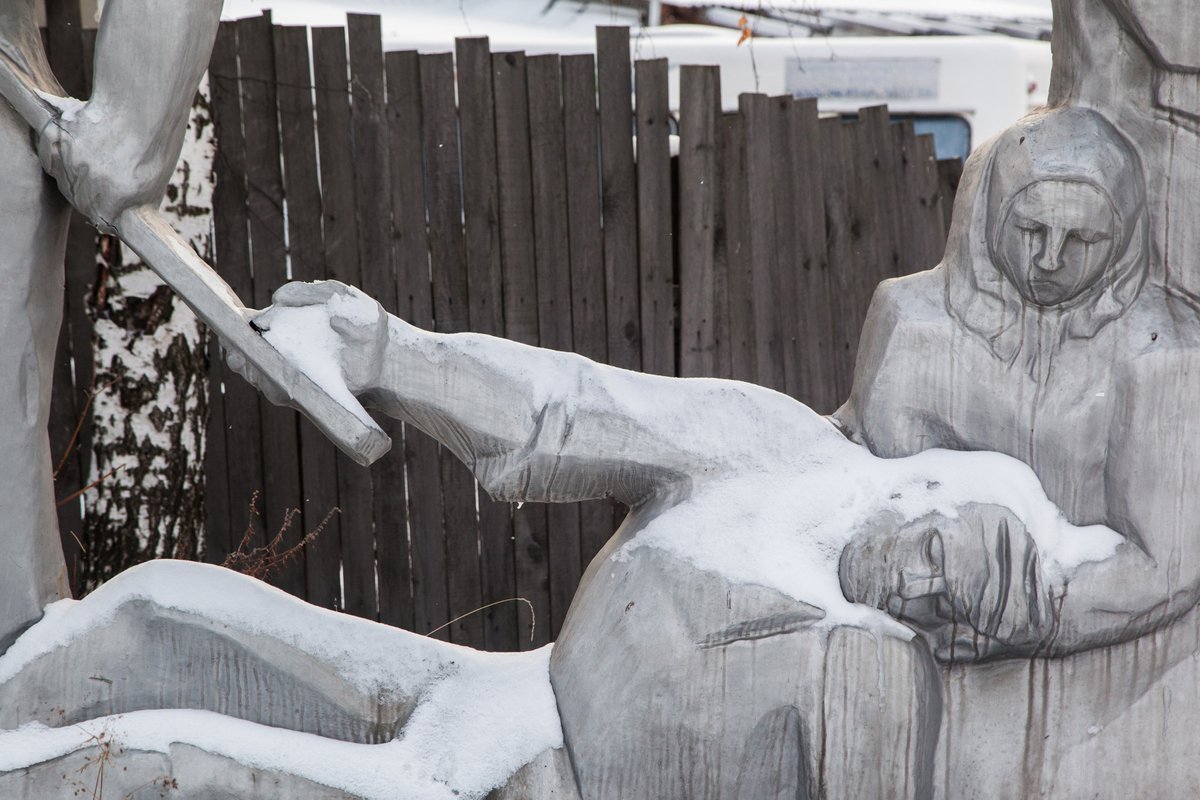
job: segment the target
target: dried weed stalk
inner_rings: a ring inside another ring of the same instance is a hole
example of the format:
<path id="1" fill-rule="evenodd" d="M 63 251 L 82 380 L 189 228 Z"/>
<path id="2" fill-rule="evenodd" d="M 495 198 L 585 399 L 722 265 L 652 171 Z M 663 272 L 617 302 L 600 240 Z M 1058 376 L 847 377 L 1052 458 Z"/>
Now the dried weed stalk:
<path id="1" fill-rule="evenodd" d="M 264 581 L 281 570 L 301 554 L 304 547 L 314 541 L 322 532 L 334 514 L 341 512 L 337 506 L 331 508 L 317 526 L 293 546 L 281 550 L 283 538 L 301 512 L 298 508 L 288 509 L 277 533 L 265 546 L 253 548 L 251 544 L 255 533 L 255 520 L 262 517 L 257 507 L 260 492 L 254 491 L 249 506 L 249 520 L 244 534 L 237 548 L 223 561 L 222 566 Z"/>

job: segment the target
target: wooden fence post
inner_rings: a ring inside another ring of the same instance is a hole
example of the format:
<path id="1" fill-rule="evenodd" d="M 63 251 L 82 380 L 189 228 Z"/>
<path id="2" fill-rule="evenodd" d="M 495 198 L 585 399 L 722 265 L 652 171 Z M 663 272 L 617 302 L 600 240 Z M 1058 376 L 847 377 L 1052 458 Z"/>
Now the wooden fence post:
<path id="1" fill-rule="evenodd" d="M 768 287 L 765 296 L 772 307 L 779 333 L 783 385 L 781 389 L 791 396 L 799 399 L 803 387 L 801 362 L 805 355 L 798 340 L 804 314 L 801 307 L 799 290 L 800 272 L 798 249 L 795 241 L 797 209 L 800 199 L 800 187 L 792 178 L 797 155 L 792 148 L 793 98 L 785 95 L 770 98 L 766 108 L 769 131 L 767 149 L 772 169 L 761 177 L 771 183 L 770 195 L 774 212 L 772 268 L 775 276 Z M 765 295 L 757 293 L 756 298 Z"/>
<path id="2" fill-rule="evenodd" d="M 776 232 L 774 172 L 776 168 L 771 135 L 771 102 L 765 95 L 743 94 L 739 99 L 739 112 L 743 119 L 745 136 L 743 177 L 747 199 L 747 237 L 749 254 L 754 331 L 756 343 L 756 383 L 782 392 L 787 391 L 785 338 L 779 299 L 793 294 L 791 276 L 780 269 L 780 256 Z"/>
<path id="3" fill-rule="evenodd" d="M 679 163 L 680 185 L 679 215 L 680 220 L 679 265 L 680 307 L 680 353 L 678 375 L 686 377 L 717 375 L 717 293 L 716 278 L 720 207 L 718 122 L 721 110 L 719 68 L 710 66 L 683 66 L 680 73 L 680 144 Z"/>
<path id="4" fill-rule="evenodd" d="M 504 334 L 500 229 L 499 190 L 496 164 L 497 154 L 492 59 L 487 38 L 462 38 L 456 44 L 464 186 L 463 191 L 471 330 L 491 335 Z M 485 610 L 479 613 L 483 624 L 482 645 L 491 650 L 518 650 L 518 618 L 522 612 L 515 601 L 515 563 L 511 504 L 493 501 L 478 489 L 481 590 L 479 599 Z"/>
<path id="5" fill-rule="evenodd" d="M 569 231 L 561 65 L 558 55 L 540 55 L 527 58 L 528 99 L 534 225 L 534 241 L 537 271 L 538 338 L 541 346 L 566 352 L 573 349 Z M 549 593 L 549 617 L 544 622 L 551 639 L 559 630 L 581 575 L 580 513 L 578 505 L 573 504 L 551 504 L 546 507 Z"/>
<path id="6" fill-rule="evenodd" d="M 864 109 L 859 123 L 818 118 L 815 101 L 744 94 L 737 114 L 723 114 L 716 67 L 682 68 L 677 204 L 667 134 L 666 61 L 638 62 L 634 113 L 627 28 L 598 28 L 596 57 L 489 53 L 487 39 L 460 39 L 451 54 L 382 53 L 378 18 L 351 14 L 345 29 L 312 29 L 312 82 L 304 28 L 270 29 L 267 18 L 222 25 L 209 75 L 219 144 L 216 224 L 218 267 L 238 292 L 263 305 L 289 265 L 293 279 L 332 277 L 358 285 L 412 324 L 442 332 L 478 331 L 662 374 L 726 376 L 763 382 L 828 413 L 846 396 L 861 320 L 877 280 L 929 266 L 944 244 L 946 195 L 954 193 L 954 166 L 936 163 L 930 140 L 891 122 L 885 109 Z M 339 456 L 308 427 L 280 421 L 239 377 L 214 391 L 209 467 L 230 480 L 210 482 L 209 514 L 228 530 L 239 531 L 247 486 L 266 484 L 265 505 L 273 514 L 303 487 L 305 526 L 311 528 L 336 501 L 343 514 L 307 551 L 306 569 L 281 581 L 314 602 L 426 632 L 489 603 L 501 603 L 455 622 L 439 637 L 502 651 L 528 647 L 519 597 L 529 598 L 538 615 L 537 647 L 559 630 L 584 567 L 614 531 L 612 502 L 514 508 L 482 497 L 465 467 L 424 433 L 387 422 L 398 452 L 368 474 Z M 226 552 L 237 542 L 217 533 L 210 556 Z M 294 457 L 278 471 L 289 434 Z"/>
<path id="7" fill-rule="evenodd" d="M 318 124 L 318 148 L 324 240 L 324 276 L 353 284 L 359 283 L 359 247 L 355 214 L 355 184 L 348 84 L 345 29 L 332 27 L 311 29 L 315 104 Z M 310 601 L 324 606 L 334 601 L 340 609 L 347 608 L 341 585 L 341 560 L 345 541 L 362 533 L 366 502 L 370 499 L 369 477 L 338 452 L 334 457 L 337 474 L 323 478 L 336 484 L 339 511 L 338 519 L 339 549 L 337 558 L 322 558 L 308 565 L 308 586 Z M 309 548 L 309 555 L 315 555 L 315 548 Z"/>
<path id="8" fill-rule="evenodd" d="M 439 331 L 452 332 L 466 329 L 468 317 L 466 298 L 460 294 L 455 298 L 452 287 L 466 287 L 459 184 L 457 116 L 454 100 L 453 56 L 447 54 L 421 55 L 420 62 L 424 157 L 426 169 L 427 210 L 429 223 L 430 269 L 433 281 L 432 318 L 425 324 Z M 408 474 L 431 485 L 421 490 L 424 497 L 434 497 L 432 482 L 437 481 L 438 513 L 422 512 L 422 528 L 413 523 L 414 600 L 421 599 L 417 606 L 417 630 L 425 632 L 441 626 L 452 618 L 449 609 L 445 523 L 449 507 L 461 501 L 452 486 L 446 487 L 448 460 L 454 456 L 440 449 L 436 467 L 426 462 Z M 408 429 L 405 441 L 419 440 L 422 449 L 424 434 Z M 438 635 L 448 639 L 452 632 L 445 630 Z"/>
<path id="9" fill-rule="evenodd" d="M 826 216 L 821 144 L 816 99 L 793 101 L 790 146 L 792 155 L 790 180 L 797 188 L 797 209 L 791 225 L 795 235 L 795 264 L 797 287 L 797 307 L 795 312 L 799 320 L 797 354 L 800 372 L 798 398 L 820 413 L 832 413 L 843 398 L 835 394 L 832 305 L 830 294 L 830 263 L 825 245 Z"/>
<path id="10" fill-rule="evenodd" d="M 292 280 L 312 281 L 326 278 L 324 239 L 322 233 L 322 203 L 314 126 L 313 82 L 311 76 L 308 28 L 276 26 L 274 43 L 285 194 L 288 212 L 288 249 Z M 303 532 L 314 530 L 328 515 L 332 514 L 318 538 L 305 546 L 305 596 L 313 603 L 328 608 L 341 607 L 337 572 L 340 550 L 340 523 L 337 512 L 336 451 L 331 443 L 306 419 L 300 418 L 299 436 Z"/>
<path id="11" fill-rule="evenodd" d="M 631 107 L 632 89 L 630 73 L 629 29 L 625 27 L 596 27 L 599 103 L 602 202 L 609 364 L 628 369 L 641 369 L 641 338 L 639 300 L 637 195 L 635 166 L 632 142 L 633 118 Z"/>
<path id="12" fill-rule="evenodd" d="M 397 286 L 392 255 L 390 200 L 392 193 L 386 123 L 387 109 L 381 29 L 379 16 L 347 14 L 350 79 L 351 123 L 354 151 L 355 212 L 358 238 L 361 288 L 393 314 L 398 310 Z M 403 462 L 396 454 L 390 453 L 371 467 L 369 479 L 365 474 L 355 475 L 355 484 L 363 492 L 351 523 L 359 533 L 343 544 L 343 586 L 347 609 L 362 608 L 360 614 L 373 619 L 385 596 L 390 605 L 389 615 L 399 615 L 394 605 L 408 602 L 407 573 L 398 563 L 408 559 L 404 496 L 396 488 L 403 485 Z M 385 584 L 379 580 L 376 563 L 382 561 L 381 555 L 386 555 L 392 580 Z M 403 436 L 401 425 L 391 420 L 381 420 L 381 425 L 394 440 Z M 365 473 L 345 459 L 341 463 L 346 471 Z"/>
<path id="13" fill-rule="evenodd" d="M 536 255 L 534 236 L 532 173 L 526 59 L 522 52 L 492 54 L 496 117 L 497 167 L 499 181 L 505 337 L 535 346 L 539 342 Z M 515 583 L 517 595 L 528 599 L 533 605 L 539 621 L 532 644 L 522 635 L 519 640 L 522 647 L 539 646 L 550 640 L 550 607 L 547 516 L 545 505 L 535 504 L 513 510 L 515 542 Z"/>
<path id="14" fill-rule="evenodd" d="M 241 84 L 237 58 L 239 28 L 236 23 L 221 23 L 210 68 L 214 123 L 218 146 L 214 195 L 214 227 L 216 257 L 221 274 L 239 297 L 252 298 L 249 232 L 247 222 L 246 154 L 242 123 Z M 251 499 L 257 493 L 260 499 L 263 486 L 260 412 L 257 391 L 216 357 L 212 363 L 210 377 L 215 398 L 216 387 L 223 385 L 223 407 L 226 462 L 224 466 L 228 479 L 228 542 L 225 548 L 227 552 L 237 547 L 245 530 L 252 530 L 249 546 L 257 547 L 265 544 L 264 527 L 259 519 L 250 518 L 248 511 Z M 209 528 L 222 523 L 223 516 L 213 516 Z M 219 434 L 209 422 L 210 440 Z M 215 513 L 215 500 L 207 507 Z"/>
<path id="15" fill-rule="evenodd" d="M 455 96 L 453 55 L 447 53 L 421 57 L 421 73 L 428 135 L 425 144 L 429 195 L 430 243 L 435 329 L 443 334 L 470 331 L 469 276 L 462 220 L 462 185 L 459 172 L 459 127 Z M 439 453 L 442 496 L 445 582 L 447 597 L 447 620 L 475 611 L 481 604 L 479 547 L 475 483 L 467 468 L 444 446 Z M 452 624 L 447 632 L 451 641 L 477 643 L 482 641 L 482 619 L 475 613 Z"/>
<path id="16" fill-rule="evenodd" d="M 726 362 L 729 369 L 718 376 L 753 382 L 757 379 L 757 342 L 755 336 L 753 293 L 748 224 L 749 213 L 745 175 L 746 149 L 745 123 L 741 114 L 731 113 L 722 116 L 721 186 L 724 196 L 724 211 L 726 231 L 726 306 L 728 310 L 728 348 L 718 348 L 728 353 L 728 360 L 719 358 L 718 363 Z"/>
<path id="17" fill-rule="evenodd" d="M 563 83 L 563 106 L 570 263 L 572 339 L 575 351 L 600 363 L 608 362 L 604 245 L 601 226 L 601 182 L 597 155 L 599 144 L 595 58 L 590 55 L 563 56 L 561 63 Z M 584 569 L 613 533 L 613 502 L 606 500 L 595 500 L 580 504 L 580 570 Z"/>
<path id="18" fill-rule="evenodd" d="M 253 278 L 250 298 L 255 307 L 264 308 L 270 304 L 272 291 L 286 282 L 286 256 L 282 197 L 283 191 L 278 129 L 272 26 L 269 14 L 238 21 L 238 57 L 241 73 L 241 92 L 246 155 L 247 198 Z M 276 406 L 260 397 L 262 465 L 264 490 L 261 500 L 261 512 L 268 541 L 282 530 L 288 510 L 300 506 L 300 480 L 297 456 L 297 412 Z M 273 583 L 293 593 L 303 592 L 303 563 L 294 561 L 272 579 Z M 283 548 L 296 544 L 302 534 L 292 527 L 283 534 Z"/>
<path id="19" fill-rule="evenodd" d="M 408 321 L 422 320 L 428 326 L 432 320 L 432 298 L 429 271 L 422 147 L 423 120 L 419 58 L 415 51 L 386 53 L 385 60 L 387 99 L 392 251 L 389 260 L 397 285 L 397 314 Z M 436 530 L 436 523 L 425 523 L 426 518 L 441 519 L 441 498 L 437 467 L 437 444 L 421 432 L 402 425 L 392 429 L 394 458 L 408 476 L 380 489 L 405 498 L 396 520 L 385 523 L 399 529 L 379 542 L 378 569 L 380 584 L 380 621 L 408 629 L 430 630 L 419 625 L 414 613 L 418 605 L 415 595 L 416 530 Z"/>
<path id="20" fill-rule="evenodd" d="M 649 373 L 676 376 L 675 309 L 675 281 L 672 237 L 674 214 L 671 193 L 671 160 L 669 142 L 668 64 L 666 58 L 635 62 L 637 168 L 638 260 L 640 299 L 642 370 Z"/>

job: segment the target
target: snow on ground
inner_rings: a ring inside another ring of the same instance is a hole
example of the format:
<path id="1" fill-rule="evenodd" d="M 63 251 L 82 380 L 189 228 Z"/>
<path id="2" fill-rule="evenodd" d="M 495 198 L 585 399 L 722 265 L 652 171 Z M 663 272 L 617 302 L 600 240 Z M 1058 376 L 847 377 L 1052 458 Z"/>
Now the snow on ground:
<path id="1" fill-rule="evenodd" d="M 171 743 L 187 743 L 262 769 L 283 771 L 369 798 L 481 797 L 547 748 L 562 746 L 562 734 L 548 672 L 550 647 L 526 653 L 485 653 L 311 606 L 263 583 L 215 566 L 179 561 L 155 561 L 127 570 L 82 601 L 59 601 L 0 658 L 0 684 L 38 656 L 106 623 L 126 603 L 145 598 L 163 607 L 216 619 L 235 629 L 268 636 L 315 655 L 365 693 L 423 697 L 396 741 L 377 745 L 354 744 L 266 726 L 199 710 L 140 711 L 55 729 L 32 723 L 13 731 L 0 731 L 0 772 L 52 759 L 95 744 L 95 737 L 104 735 L 120 748 L 166 752 Z"/>

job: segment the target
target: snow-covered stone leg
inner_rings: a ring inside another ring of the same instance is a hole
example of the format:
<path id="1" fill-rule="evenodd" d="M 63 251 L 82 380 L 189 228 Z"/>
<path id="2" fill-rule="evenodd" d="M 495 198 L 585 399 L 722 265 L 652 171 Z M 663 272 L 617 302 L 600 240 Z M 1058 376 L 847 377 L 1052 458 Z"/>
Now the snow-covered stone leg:
<path id="1" fill-rule="evenodd" d="M 129 790 L 169 778 L 172 797 L 239 798 L 259 797 L 480 800 L 493 791 L 492 800 L 578 800 L 548 674 L 549 648 L 523 653 L 485 653 L 310 605 L 254 579 L 210 565 L 162 559 L 127 570 L 80 601 L 57 602 L 0 657 L 0 798 L 71 796 L 78 784 L 61 791 L 68 777 L 85 773 L 94 781 L 98 757 L 123 780 L 127 772 L 140 778 L 133 783 L 105 783 L 104 797 L 124 796 Z M 24 795 L 26 782 L 41 791 Z M 86 782 L 84 794 L 91 796 L 95 783 Z"/>
<path id="2" fill-rule="evenodd" d="M 233 625 L 223 615 L 176 608 L 161 599 L 128 597 L 61 645 L 46 647 L 28 659 L 15 646 L 12 653 L 25 663 L 8 668 L 7 660 L 0 660 L 0 729 L 10 729 L 34 721 L 50 726 L 74 724 L 109 715 L 149 709 L 172 708 L 207 710 L 255 722 L 351 742 L 374 743 L 391 741 L 415 706 L 417 697 L 356 686 L 339 672 L 338 665 L 282 639 Z M 306 616 L 317 610 L 296 601 L 291 613 Z M 256 583 L 233 575 L 247 584 Z"/>
<path id="3" fill-rule="evenodd" d="M 57 524 L 47 430 L 54 356 L 61 319 L 64 251 L 68 208 L 43 173 L 30 141 L 28 128 L 7 103 L 0 103 L 0 284 L 0 423 L 0 654 L 6 649 L 19 632 L 39 617 L 45 604 L 69 594 Z M 0 44 L 7 52 L 24 51 L 31 64 L 41 56 L 31 45 L 38 33 L 33 24 L 33 0 L 15 0 L 0 10 Z"/>
<path id="4" fill-rule="evenodd" d="M 167 753 L 122 749 L 119 745 L 102 739 L 95 745 L 27 768 L 0 773 L 0 795 L 11 800 L 78 800 L 82 797 L 162 797 L 174 800 L 277 800 L 281 798 L 320 798 L 324 800 L 354 800 L 360 796 L 309 781 L 294 775 L 254 767 L 184 744 L 173 744 Z"/>

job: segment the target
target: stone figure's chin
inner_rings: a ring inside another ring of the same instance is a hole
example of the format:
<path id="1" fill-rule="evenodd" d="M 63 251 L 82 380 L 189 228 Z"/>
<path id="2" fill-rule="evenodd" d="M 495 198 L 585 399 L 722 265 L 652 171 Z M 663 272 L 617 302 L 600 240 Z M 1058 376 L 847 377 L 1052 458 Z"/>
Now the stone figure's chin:
<path id="1" fill-rule="evenodd" d="M 1032 278 L 1028 282 L 1026 292 L 1023 293 L 1029 301 L 1044 307 L 1052 307 L 1069 301 L 1078 296 L 1079 292 L 1063 285 L 1056 281 Z"/>

